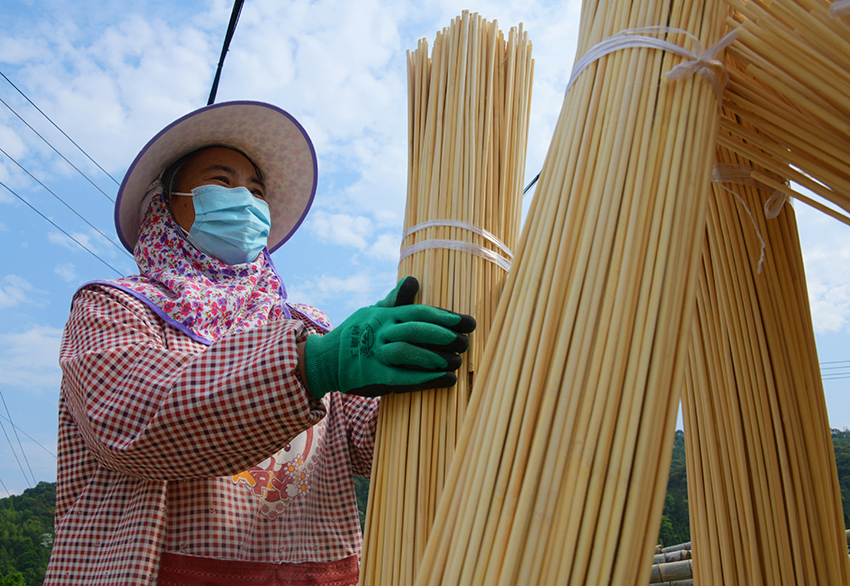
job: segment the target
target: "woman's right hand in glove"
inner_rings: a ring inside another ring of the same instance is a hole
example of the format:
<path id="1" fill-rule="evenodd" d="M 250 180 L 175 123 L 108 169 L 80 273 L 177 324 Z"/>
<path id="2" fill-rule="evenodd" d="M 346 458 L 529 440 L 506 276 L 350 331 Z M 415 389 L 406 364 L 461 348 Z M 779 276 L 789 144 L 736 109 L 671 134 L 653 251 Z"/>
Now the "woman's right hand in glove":
<path id="1" fill-rule="evenodd" d="M 469 348 L 469 339 L 466 335 L 474 330 L 476 323 L 473 317 L 430 306 L 411 304 L 420 286 L 414 277 L 406 277 L 382 302 L 357 310 L 337 328 L 322 336 L 310 335 L 303 348 L 303 370 L 309 391 L 317 398 L 334 391 L 370 397 L 452 386 L 458 381 L 455 372 L 462 363 L 460 355 Z"/>

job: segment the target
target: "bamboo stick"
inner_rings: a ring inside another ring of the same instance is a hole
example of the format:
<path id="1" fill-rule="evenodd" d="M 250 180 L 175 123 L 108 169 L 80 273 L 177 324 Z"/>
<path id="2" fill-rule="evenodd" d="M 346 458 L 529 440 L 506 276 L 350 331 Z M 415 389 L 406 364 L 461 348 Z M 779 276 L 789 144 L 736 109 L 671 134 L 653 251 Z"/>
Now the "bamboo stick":
<path id="1" fill-rule="evenodd" d="M 467 11 L 438 33 L 430 56 L 425 39 L 408 56 L 409 118 L 409 168 L 405 231 L 429 220 L 458 220 L 494 234 L 512 250 L 519 236 L 519 223 L 533 64 L 530 43 L 522 27 L 511 29 L 506 39 L 497 24 Z M 452 389 L 383 398 L 378 426 L 382 442 L 375 449 L 360 584 L 413 584 L 445 484 L 448 469 L 487 337 L 502 326 L 493 315 L 505 275 L 504 269 L 478 256 L 459 250 L 428 247 L 400 260 L 399 276 L 419 276 L 422 286 L 420 302 L 475 315 L 479 324 L 458 374 L 459 384 Z M 405 237 L 402 248 L 432 240 L 446 240 L 474 244 L 486 250 L 499 251 L 493 241 L 459 226 L 433 225 Z"/>
<path id="2" fill-rule="evenodd" d="M 804 283 L 802 260 L 792 209 L 787 205 L 777 219 L 767 221 L 759 211 L 771 192 L 757 185 L 714 185 L 699 283 L 698 319 L 693 329 L 684 397 L 685 428 L 688 474 L 696 480 L 688 483 L 693 538 L 694 578 L 701 583 L 746 584 L 847 584 L 850 571 L 837 476 Z M 719 164 L 755 166 L 754 162 L 721 147 L 717 154 Z M 763 272 L 758 274 L 759 234 L 767 245 Z M 718 483 L 711 479 L 730 479 Z"/>
<path id="3" fill-rule="evenodd" d="M 644 584 L 648 578 L 660 517 L 687 339 L 682 330 L 693 312 L 695 271 L 701 250 L 693 232 L 703 230 L 706 191 L 691 188 L 708 179 L 718 117 L 717 97 L 709 84 L 693 79 L 661 84 L 661 79 L 681 58 L 651 49 L 627 49 L 601 58 L 582 73 L 566 98 L 514 264 L 499 305 L 499 315 L 516 311 L 510 329 L 492 333 L 480 367 L 483 371 L 470 406 L 416 584 Z M 655 2 L 585 3 L 579 52 L 621 29 L 663 23 L 692 30 L 709 45 L 721 37 L 723 14 L 719 3 Z"/>
<path id="4" fill-rule="evenodd" d="M 739 38 L 730 47 L 730 78 L 724 102 L 732 116 L 724 117 L 722 144 L 768 170 L 801 184 L 846 213 L 839 213 L 815 199 L 799 196 L 800 200 L 850 225 L 850 167 L 846 163 L 846 153 L 850 151 L 850 53 L 850 26 L 848 20 L 831 16 L 829 0 L 785 0 L 757 1 L 725 0 L 737 10 L 730 22 L 737 27 Z"/>

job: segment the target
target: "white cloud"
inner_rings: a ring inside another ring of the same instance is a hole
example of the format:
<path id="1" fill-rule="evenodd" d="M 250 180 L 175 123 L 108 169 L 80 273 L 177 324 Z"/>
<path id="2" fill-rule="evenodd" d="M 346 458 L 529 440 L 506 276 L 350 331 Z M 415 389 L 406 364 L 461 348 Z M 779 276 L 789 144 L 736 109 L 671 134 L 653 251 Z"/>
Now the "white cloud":
<path id="1" fill-rule="evenodd" d="M 336 326 L 352 312 L 358 308 L 373 304 L 385 297 L 396 283 L 396 274 L 389 272 L 378 272 L 366 269 L 350 275 L 341 277 L 324 274 L 313 279 L 297 282 L 288 286 L 289 300 L 303 302 L 313 305 L 326 312 Z"/>
<path id="2" fill-rule="evenodd" d="M 0 144 L 2 147 L 9 155 L 17 160 L 21 158 L 25 153 L 26 148 L 24 143 L 20 136 L 8 126 L 4 125 L 12 122 L 11 117 L 8 117 L 7 120 L 3 120 L 4 124 L 0 128 Z"/>
<path id="3" fill-rule="evenodd" d="M 70 250 L 81 251 L 80 244 L 92 251 L 96 251 L 96 247 L 93 245 L 91 236 L 80 232 L 73 233 L 69 236 L 59 232 L 52 230 L 46 234 L 49 242 L 62 246 Z"/>
<path id="4" fill-rule="evenodd" d="M 59 265 L 54 268 L 54 273 L 64 280 L 66 282 L 75 282 L 79 281 L 79 277 L 77 273 L 75 265 L 71 263 L 66 263 L 68 264 Z"/>
<path id="5" fill-rule="evenodd" d="M 87 253 L 80 245 L 92 252 L 100 256 L 115 257 L 116 253 L 123 252 L 123 249 L 114 241 L 118 238 L 113 236 L 114 240 L 107 240 L 104 235 L 109 236 L 106 232 L 102 234 L 93 229 L 89 229 L 88 232 L 71 232 L 69 236 L 53 229 L 46 233 L 48 242 L 55 244 L 76 252 Z"/>
<path id="6" fill-rule="evenodd" d="M 401 234 L 381 234 L 369 248 L 366 254 L 378 260 L 391 261 L 398 261 L 399 257 L 401 238 Z"/>
<path id="7" fill-rule="evenodd" d="M 804 266 L 814 329 L 816 333 L 850 333 L 850 228 L 820 212 L 798 202 L 795 207 L 804 261 Z"/>
<path id="8" fill-rule="evenodd" d="M 38 326 L 24 332 L 0 334 L 0 372 L 3 372 L 3 384 L 35 389 L 48 388 L 58 388 L 61 377 L 58 361 L 58 356 L 62 330 L 57 328 L 42 326 Z"/>
<path id="9" fill-rule="evenodd" d="M 356 216 L 340 213 L 329 213 L 322 210 L 313 210 L 308 218 L 308 225 L 310 230 L 320 241 L 332 244 L 346 246 L 352 246 L 362 251 L 368 247 L 367 240 L 371 237 L 373 229 L 371 220 L 363 216 Z"/>
<path id="10" fill-rule="evenodd" d="M 823 287 L 818 283 L 814 283 L 809 286 L 810 303 L 814 330 L 819 334 L 829 333 L 850 332 L 850 323 L 848 319 L 850 315 L 850 287 L 842 286 L 829 288 Z"/>
<path id="11" fill-rule="evenodd" d="M 34 296 L 42 293 L 26 280 L 16 275 L 12 274 L 4 277 L 0 282 L 0 309 L 13 307 L 34 301 Z"/>
<path id="12" fill-rule="evenodd" d="M 43 47 L 32 43 L 27 42 L 21 38 L 11 38 L 0 35 L 0 53 L 3 57 L 3 62 L 12 64 L 23 63 L 44 57 Z"/>
<path id="13" fill-rule="evenodd" d="M 217 34 L 178 22 L 173 27 L 161 20 L 127 12 L 115 16 L 114 24 L 99 29 L 95 35 L 85 36 L 71 26 L 59 26 L 47 33 L 42 26 L 32 30 L 15 30 L 15 38 L 6 38 L 6 44 L 24 44 L 32 48 L 30 58 L 15 77 L 16 84 L 26 93 L 36 97 L 36 102 L 67 133 L 107 169 L 124 169 L 141 146 L 162 126 L 204 102 L 214 68 L 220 41 Z M 55 130 L 49 129 L 45 136 L 63 149 L 73 153 L 70 158 L 88 167 L 94 167 Z M 44 122 L 37 113 L 31 115 L 40 127 Z"/>

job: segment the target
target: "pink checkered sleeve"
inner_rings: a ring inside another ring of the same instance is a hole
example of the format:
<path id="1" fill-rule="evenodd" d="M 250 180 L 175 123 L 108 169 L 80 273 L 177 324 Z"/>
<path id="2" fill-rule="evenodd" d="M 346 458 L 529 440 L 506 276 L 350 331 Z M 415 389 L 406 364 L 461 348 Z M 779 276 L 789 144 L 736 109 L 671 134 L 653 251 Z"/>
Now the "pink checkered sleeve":
<path id="1" fill-rule="evenodd" d="M 66 404 L 78 425 L 82 437 L 102 465 L 130 476 L 153 479 L 221 476 L 238 473 L 259 462 L 326 415 L 325 406 L 310 398 L 295 376 L 297 364 L 296 343 L 306 335 L 302 323 L 294 321 L 273 322 L 246 332 L 225 336 L 209 347 L 194 344 L 195 352 L 175 351 L 168 347 L 162 329 L 151 312 L 130 297 L 107 287 L 92 287 L 77 294 L 63 338 L 60 361 L 63 372 Z"/>
<path id="2" fill-rule="evenodd" d="M 354 474 L 364 477 L 369 478 L 371 473 L 372 456 L 373 456 L 379 408 L 379 399 L 342 395 L 345 417 L 347 424 L 348 440 L 350 456 Z"/>
<path id="3" fill-rule="evenodd" d="M 371 466 L 374 449 L 380 398 L 369 398 L 340 394 L 346 426 L 347 438 L 351 463 L 354 474 L 368 478 L 371 473 Z M 320 323 L 325 328 L 331 328 L 330 322 L 325 314 L 312 306 L 297 303 L 290 306 L 298 316 L 305 319 L 308 334 L 323 334 L 323 330 L 313 324 Z"/>

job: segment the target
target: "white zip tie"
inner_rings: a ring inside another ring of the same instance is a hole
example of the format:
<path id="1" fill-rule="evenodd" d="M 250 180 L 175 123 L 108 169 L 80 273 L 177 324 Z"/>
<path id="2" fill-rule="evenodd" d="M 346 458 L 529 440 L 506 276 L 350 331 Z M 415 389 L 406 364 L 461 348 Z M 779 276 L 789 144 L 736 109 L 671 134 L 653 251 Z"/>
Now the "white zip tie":
<path id="1" fill-rule="evenodd" d="M 513 255 L 509 248 L 497 237 L 489 231 L 459 220 L 430 220 L 413 226 L 403 233 L 402 241 L 416 232 L 431 227 L 452 227 L 464 229 L 478 234 L 498 247 L 508 258 L 504 257 L 497 253 L 482 246 L 464 241 L 445 239 L 429 239 L 416 243 L 405 248 L 401 251 L 399 261 L 417 252 L 428 249 L 445 249 L 465 252 L 476 255 L 489 261 L 508 271 L 511 267 Z"/>

